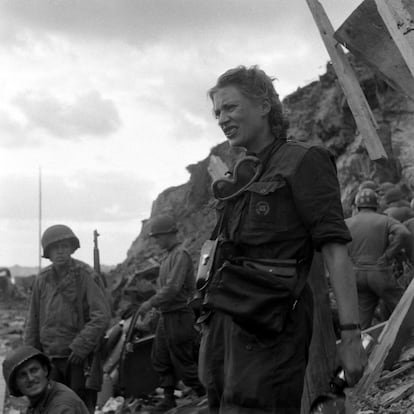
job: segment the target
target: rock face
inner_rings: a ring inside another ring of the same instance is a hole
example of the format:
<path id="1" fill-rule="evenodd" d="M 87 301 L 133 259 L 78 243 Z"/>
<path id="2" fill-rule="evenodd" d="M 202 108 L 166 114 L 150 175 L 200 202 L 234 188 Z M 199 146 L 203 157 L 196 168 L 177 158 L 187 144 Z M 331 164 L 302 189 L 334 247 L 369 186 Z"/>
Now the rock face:
<path id="1" fill-rule="evenodd" d="M 328 63 L 326 72 L 319 80 L 299 89 L 285 98 L 284 105 L 290 121 L 289 138 L 326 146 L 336 155 L 339 179 L 345 215 L 350 215 L 352 202 L 358 185 L 361 181 L 369 179 L 379 182 L 388 181 L 399 184 L 409 200 L 414 183 L 414 102 L 388 86 L 381 77 L 350 56 L 351 61 L 379 127 L 378 133 L 388 155 L 388 160 L 377 162 L 370 161 L 343 93 L 337 80 L 332 66 Z M 215 214 L 210 186 L 211 179 L 207 169 L 209 157 L 187 167 L 191 177 L 188 182 L 180 186 L 169 188 L 162 192 L 153 203 L 151 217 L 167 212 L 175 217 L 181 232 L 181 236 L 197 264 L 199 250 L 202 244 L 209 236 L 215 224 Z M 117 277 L 131 275 L 151 265 L 161 254 L 148 237 L 148 220 L 144 220 L 141 232 L 128 251 L 126 261 L 116 267 L 113 272 Z M 211 149 L 211 154 L 218 155 L 231 167 L 237 157 L 225 142 Z"/>

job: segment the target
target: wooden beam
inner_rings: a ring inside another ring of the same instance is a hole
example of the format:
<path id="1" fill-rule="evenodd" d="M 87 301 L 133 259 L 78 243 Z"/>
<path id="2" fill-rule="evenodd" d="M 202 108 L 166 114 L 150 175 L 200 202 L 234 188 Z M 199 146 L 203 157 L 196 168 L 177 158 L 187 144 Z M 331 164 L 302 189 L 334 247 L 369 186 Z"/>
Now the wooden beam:
<path id="1" fill-rule="evenodd" d="M 413 17 L 405 7 L 406 2 L 402 0 L 375 0 L 378 11 L 383 20 L 388 31 L 402 55 L 412 76 L 414 77 L 414 31 Z"/>
<path id="2" fill-rule="evenodd" d="M 410 331 L 413 324 L 412 314 L 414 310 L 414 305 L 413 301 L 414 293 L 414 280 L 412 280 L 387 322 L 378 339 L 378 343 L 369 356 L 368 363 L 363 376 L 356 386 L 354 392 L 355 395 L 361 395 L 365 394 L 373 383 L 379 379 L 385 362 L 395 343 L 400 331 L 406 330 Z"/>
<path id="3" fill-rule="evenodd" d="M 369 155 L 372 160 L 387 158 L 386 153 L 376 131 L 378 127 L 365 96 L 361 88 L 354 72 L 346 57 L 341 45 L 334 39 L 334 30 L 321 4 L 316 0 L 306 0 L 320 32 L 323 41 L 329 54 L 340 84 L 345 95 L 359 131 L 362 136 Z"/>
<path id="4" fill-rule="evenodd" d="M 414 381 L 410 381 L 408 384 L 404 384 L 382 396 L 380 403 L 383 407 L 387 408 L 388 407 L 392 404 L 404 398 L 409 395 L 411 395 L 414 390 Z"/>
<path id="5" fill-rule="evenodd" d="M 382 385 L 393 379 L 397 376 L 398 376 L 414 367 L 414 361 L 408 361 L 404 363 L 401 366 L 394 370 L 387 372 L 385 370 L 385 372 L 376 382 L 377 385 Z"/>
<path id="6" fill-rule="evenodd" d="M 394 89 L 398 90 L 410 99 L 414 99 L 414 79 L 399 49 L 396 45 L 378 11 L 375 0 L 364 0 L 335 32 L 334 37 L 355 56 L 360 60 L 364 62 L 381 75 L 382 78 Z M 407 7 L 412 16 L 414 13 L 414 5 L 410 5 L 410 0 L 408 0 Z M 408 26 L 406 30 L 408 36 L 414 35 L 414 33 L 409 32 Z"/>

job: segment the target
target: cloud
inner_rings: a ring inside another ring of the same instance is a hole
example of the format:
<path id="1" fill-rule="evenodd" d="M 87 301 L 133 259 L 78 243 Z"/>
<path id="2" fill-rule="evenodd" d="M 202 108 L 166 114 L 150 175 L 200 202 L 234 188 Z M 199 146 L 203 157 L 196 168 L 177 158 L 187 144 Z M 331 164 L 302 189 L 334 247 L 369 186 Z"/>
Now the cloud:
<path id="1" fill-rule="evenodd" d="M 288 24 L 282 17 L 296 8 L 298 1 L 288 1 L 258 0 L 254 2 L 250 0 L 211 0 L 204 2 L 189 0 L 157 0 L 119 0 L 115 2 L 111 0 L 65 1 L 56 1 L 42 0 L 34 2 L 23 0 L 2 2 L 1 11 L 12 31 L 47 31 L 53 34 L 62 34 L 75 37 L 92 39 L 96 38 L 117 39 L 133 43 L 140 47 L 150 43 L 157 43 L 168 40 L 175 41 L 179 38 L 186 38 L 190 32 L 193 39 L 207 39 L 213 33 L 220 34 L 224 27 L 232 28 L 236 31 L 253 31 L 259 35 L 264 33 L 277 23 L 280 30 Z M 292 24 L 300 24 L 302 12 Z M 301 7 L 305 7 L 300 0 Z"/>
<path id="2" fill-rule="evenodd" d="M 18 121 L 12 118 L 6 111 L 0 110 L 0 132 L 1 130 L 0 139 L 0 146 L 3 147 L 13 148 L 21 146 L 27 144 L 27 136 L 25 133 L 23 125 Z"/>
<path id="3" fill-rule="evenodd" d="M 105 222 L 119 222 L 147 216 L 148 212 L 148 206 L 151 202 L 149 194 L 153 184 L 150 179 L 146 180 L 137 178 L 128 173 L 122 171 L 90 172 L 86 170 L 79 170 L 70 175 L 63 176 L 43 170 L 42 193 L 43 217 L 50 222 L 80 221 Z M 19 220 L 28 220 L 35 219 L 38 215 L 38 205 L 39 201 L 38 188 L 38 177 L 15 174 L 11 176 L 4 175 L 0 177 L 0 185 L 3 194 L 0 206 L 0 219 Z"/>
<path id="4" fill-rule="evenodd" d="M 113 101 L 102 98 L 101 94 L 97 91 L 91 91 L 78 97 L 74 102 L 68 103 L 60 100 L 48 94 L 36 95 L 30 92 L 26 93 L 22 93 L 15 98 L 14 102 L 21 110 L 27 118 L 28 127 L 42 128 L 48 132 L 53 136 L 59 138 L 77 138 L 84 135 L 101 136 L 106 136 L 116 131 L 120 127 L 121 121 L 116 107 Z"/>

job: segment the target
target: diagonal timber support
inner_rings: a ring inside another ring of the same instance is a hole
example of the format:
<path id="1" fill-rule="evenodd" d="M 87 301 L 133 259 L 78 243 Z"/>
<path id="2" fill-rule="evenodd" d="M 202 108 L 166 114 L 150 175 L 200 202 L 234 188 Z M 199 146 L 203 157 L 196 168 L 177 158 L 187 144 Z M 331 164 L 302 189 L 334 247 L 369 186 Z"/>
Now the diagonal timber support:
<path id="1" fill-rule="evenodd" d="M 414 26 L 413 17 L 407 8 L 410 4 L 405 0 L 375 0 L 377 9 L 395 44 L 398 48 L 412 76 L 414 77 Z M 414 10 L 413 6 L 410 7 Z"/>
<path id="2" fill-rule="evenodd" d="M 355 395 L 362 395 L 367 392 L 371 385 L 378 380 L 380 376 L 387 358 L 396 344 L 398 336 L 405 331 L 411 332 L 413 323 L 414 301 L 414 281 L 413 279 L 404 293 L 400 301 L 389 318 L 378 339 L 378 343 L 371 353 L 363 376 L 356 386 L 354 391 Z"/>
<path id="3" fill-rule="evenodd" d="M 369 155 L 372 160 L 376 160 L 387 157 L 381 141 L 377 133 L 378 126 L 364 94 L 353 70 L 345 55 L 341 45 L 334 39 L 334 30 L 320 2 L 316 0 L 306 0 L 311 12 L 320 32 L 323 41 L 329 54 L 340 84 L 343 90 L 356 123 L 358 129 L 362 136 Z"/>

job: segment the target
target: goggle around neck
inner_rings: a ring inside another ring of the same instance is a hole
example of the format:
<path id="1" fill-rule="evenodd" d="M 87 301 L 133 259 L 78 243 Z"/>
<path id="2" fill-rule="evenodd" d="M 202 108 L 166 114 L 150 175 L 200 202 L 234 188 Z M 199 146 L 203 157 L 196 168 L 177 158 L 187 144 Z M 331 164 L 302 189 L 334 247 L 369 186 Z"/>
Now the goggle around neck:
<path id="1" fill-rule="evenodd" d="M 235 166 L 232 173 L 229 173 L 229 177 L 225 177 L 215 180 L 212 184 L 212 191 L 215 198 L 221 201 L 226 201 L 240 196 L 253 182 L 257 180 L 261 173 L 263 168 L 262 162 L 257 157 L 248 155 L 238 161 Z"/>

